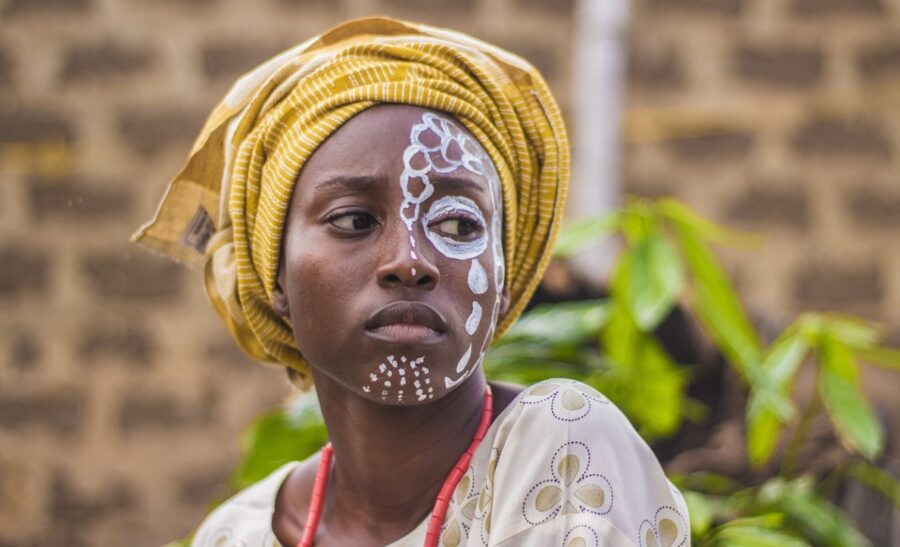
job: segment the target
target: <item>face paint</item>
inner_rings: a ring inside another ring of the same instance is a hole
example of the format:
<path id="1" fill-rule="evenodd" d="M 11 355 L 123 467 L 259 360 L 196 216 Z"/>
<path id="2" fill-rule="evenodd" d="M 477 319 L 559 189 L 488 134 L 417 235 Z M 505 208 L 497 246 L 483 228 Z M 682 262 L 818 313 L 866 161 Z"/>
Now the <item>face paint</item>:
<path id="1" fill-rule="evenodd" d="M 465 324 L 466 331 L 470 336 L 473 335 L 479 326 L 482 314 L 482 309 L 480 305 L 477 301 L 472 301 L 472 310 Z"/>
<path id="2" fill-rule="evenodd" d="M 410 130 L 410 143 L 403 155 L 404 168 L 400 181 L 404 199 L 399 212 L 409 232 L 411 259 L 416 259 L 413 228 L 421 213 L 421 205 L 435 192 L 428 173 L 449 173 L 461 168 L 485 177 L 488 182 L 493 209 L 493 217 L 489 227 L 481 210 L 473 200 L 462 196 L 446 196 L 435 201 L 421 219 L 425 235 L 437 250 L 449 258 L 459 260 L 472 259 L 467 281 L 474 296 L 486 293 L 490 282 L 488 274 L 477 259 L 489 246 L 494 259 L 493 282 L 498 293 L 488 312 L 492 320 L 480 348 L 474 356 L 471 342 L 456 365 L 457 378 L 444 377 L 445 388 L 453 387 L 469 376 L 481 363 L 492 336 L 498 315 L 505 272 L 502 245 L 502 198 L 500 194 L 499 176 L 492 162 L 480 145 L 451 120 L 428 111 Z M 465 219 L 480 226 L 482 232 L 479 236 L 469 239 L 439 229 L 444 219 L 451 221 Z M 473 299 L 472 310 L 465 323 L 466 334 L 474 337 L 482 323 L 482 305 Z M 417 379 L 415 385 L 417 399 L 422 400 L 426 393 Z M 413 377 L 418 378 L 421 371 L 413 369 Z"/>
<path id="3" fill-rule="evenodd" d="M 393 394 L 399 404 L 403 402 L 405 387 L 408 383 L 407 377 L 412 373 L 417 377 L 421 375 L 427 384 L 430 384 L 430 378 L 425 378 L 429 372 L 427 367 L 422 366 L 425 360 L 424 356 L 412 359 L 404 355 L 399 356 L 399 361 L 393 354 L 386 357 L 386 363 L 380 363 L 377 368 L 377 373 L 372 371 L 369 375 L 370 383 L 362 386 L 364 393 L 372 393 L 373 385 L 376 390 L 380 389 L 381 401 L 387 401 Z M 428 391 L 429 385 L 422 389 L 426 398 L 433 398 L 433 390 Z M 420 385 L 420 380 L 415 382 Z"/>
<path id="4" fill-rule="evenodd" d="M 426 236 L 439 251 L 449 258 L 463 260 L 476 257 L 482 254 L 489 244 L 486 229 L 480 237 L 470 241 L 460 240 L 436 230 L 433 225 L 440 225 L 442 220 L 453 221 L 461 217 L 470 218 L 482 227 L 486 227 L 487 224 L 479 207 L 470 199 L 459 196 L 446 196 L 434 202 L 422 219 Z"/>
<path id="5" fill-rule="evenodd" d="M 484 294 L 488 288 L 488 282 L 487 275 L 483 267 L 477 259 L 472 259 L 471 266 L 468 275 L 468 284 L 473 293 L 478 294 Z"/>
<path id="6" fill-rule="evenodd" d="M 467 349 L 458 362 L 456 368 L 456 372 L 459 373 L 463 371 L 468 363 L 472 348 L 470 343 Z"/>
<path id="7" fill-rule="evenodd" d="M 447 120 L 429 112 L 424 114 L 421 122 L 413 126 L 410 132 L 410 143 L 403 153 L 403 170 L 400 181 L 404 199 L 400 208 L 400 214 L 410 233 L 410 243 L 413 248 L 416 244 L 412 231 L 415 221 L 419 218 L 421 204 L 435 191 L 428 176 L 429 171 L 441 173 L 450 172 L 462 166 L 478 174 L 482 173 L 479 157 L 472 154 L 472 145 L 466 147 L 463 141 L 466 137 L 459 128 Z M 415 252 L 411 250 L 410 255 L 413 260 L 417 259 Z"/>

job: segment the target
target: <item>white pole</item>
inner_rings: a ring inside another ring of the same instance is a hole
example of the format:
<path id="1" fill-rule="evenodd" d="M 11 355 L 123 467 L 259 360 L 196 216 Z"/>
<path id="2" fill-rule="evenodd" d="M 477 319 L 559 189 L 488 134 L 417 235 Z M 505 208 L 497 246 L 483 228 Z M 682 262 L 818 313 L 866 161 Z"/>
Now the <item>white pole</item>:
<path id="1" fill-rule="evenodd" d="M 629 0 L 580 0 L 576 6 L 575 42 L 572 78 L 573 98 L 572 125 L 572 182 L 568 205 L 568 222 L 601 215 L 617 207 L 621 199 L 621 160 L 620 131 L 626 58 Z M 589 247 L 571 260 L 573 270 L 579 278 L 599 286 L 606 280 L 617 247 L 611 241 Z"/>

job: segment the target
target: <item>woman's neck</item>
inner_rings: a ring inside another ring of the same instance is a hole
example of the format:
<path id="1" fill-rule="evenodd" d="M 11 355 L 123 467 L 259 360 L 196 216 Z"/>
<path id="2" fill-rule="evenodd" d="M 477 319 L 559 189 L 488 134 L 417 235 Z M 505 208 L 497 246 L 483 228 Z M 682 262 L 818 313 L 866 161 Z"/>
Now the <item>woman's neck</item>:
<path id="1" fill-rule="evenodd" d="M 374 535 L 395 539 L 411 529 L 430 513 L 439 490 L 454 465 L 471 442 L 480 420 L 486 382 L 479 370 L 452 392 L 434 403 L 411 407 L 396 407 L 374 403 L 347 390 L 323 374 L 313 374 L 323 415 L 334 451 L 333 469 L 326 496 L 322 526 L 334 529 L 364 528 Z"/>

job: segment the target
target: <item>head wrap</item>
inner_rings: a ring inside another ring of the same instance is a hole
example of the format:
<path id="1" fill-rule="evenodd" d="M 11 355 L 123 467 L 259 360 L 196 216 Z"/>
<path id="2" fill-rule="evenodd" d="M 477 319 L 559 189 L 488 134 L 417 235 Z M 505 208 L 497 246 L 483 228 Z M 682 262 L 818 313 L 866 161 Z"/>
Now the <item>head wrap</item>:
<path id="1" fill-rule="evenodd" d="M 256 360 L 287 365 L 302 388 L 312 385 L 308 365 L 295 345 L 289 320 L 276 315 L 272 308 L 284 222 L 295 182 L 305 161 L 326 138 L 357 113 L 378 103 L 403 103 L 449 113 L 463 124 L 484 147 L 500 175 L 504 215 L 503 244 L 510 301 L 508 312 L 498 320 L 497 338 L 517 319 L 535 289 L 548 262 L 559 224 L 569 177 L 569 149 L 562 116 L 543 78 L 531 64 L 515 55 L 461 33 L 385 18 L 369 18 L 348 22 L 276 56 L 240 78 L 211 113 L 193 147 L 185 167 L 170 184 L 154 218 L 135 233 L 131 239 L 205 271 L 206 288 L 213 305 L 241 347 Z"/>

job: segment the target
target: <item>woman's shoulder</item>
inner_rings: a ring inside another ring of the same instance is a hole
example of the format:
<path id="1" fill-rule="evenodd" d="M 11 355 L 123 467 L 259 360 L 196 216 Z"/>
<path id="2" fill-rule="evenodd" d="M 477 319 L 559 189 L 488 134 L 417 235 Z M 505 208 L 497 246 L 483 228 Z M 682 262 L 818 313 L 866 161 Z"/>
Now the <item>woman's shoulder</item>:
<path id="1" fill-rule="evenodd" d="M 571 447 L 577 445 L 607 460 L 620 460 L 632 464 L 641 463 L 659 470 L 660 466 L 651 449 L 619 408 L 598 390 L 580 381 L 563 378 L 551 378 L 532 385 L 522 390 L 509 406 L 498 432 L 498 442 L 518 450 L 527 445 L 532 456 L 537 452 L 553 452 L 563 446 Z"/>
<path id="2" fill-rule="evenodd" d="M 498 433 L 498 444 L 505 445 L 499 450 L 506 452 L 507 460 L 513 459 L 511 452 L 528 452 L 520 456 L 534 460 L 540 453 L 552 459 L 557 456 L 584 453 L 584 464 L 602 461 L 607 468 L 613 468 L 621 474 L 633 475 L 636 467 L 662 475 L 662 467 L 651 448 L 620 409 L 598 390 L 580 381 L 562 378 L 552 378 L 525 388 L 510 405 L 509 411 Z"/>
<path id="3" fill-rule="evenodd" d="M 521 420 L 546 422 L 555 424 L 557 429 L 579 429 L 585 426 L 592 431 L 596 431 L 598 426 L 605 428 L 623 428 L 631 432 L 633 429 L 627 419 L 607 397 L 594 388 L 580 381 L 562 378 L 551 378 L 524 388 L 518 395 L 510 406 L 514 407 L 510 413 L 514 419 Z"/>
<path id="4" fill-rule="evenodd" d="M 271 518 L 274 510 L 276 497 L 281 486 L 290 473 L 300 462 L 290 462 L 280 467 L 261 480 L 246 488 L 224 502 L 208 515 L 198 529 L 191 543 L 191 547 L 200 547 L 224 544 L 241 544 L 250 547 L 270 547 L 279 545 L 272 531 Z"/>
<path id="5" fill-rule="evenodd" d="M 561 529 L 577 525 L 586 526 L 607 540 L 605 544 L 616 545 L 625 544 L 644 545 L 648 540 L 646 526 L 652 526 L 654 535 L 660 526 L 673 526 L 679 539 L 674 545 L 686 546 L 689 529 L 686 507 L 679 492 L 671 485 L 654 453 L 619 409 L 599 391 L 579 381 L 555 378 L 526 387 L 511 404 L 494 444 L 494 485 L 496 493 L 517 503 L 495 507 L 496 525 L 492 537 L 500 540 L 516 538 L 512 543 L 518 545 L 524 540 L 522 533 L 541 535 L 549 529 L 558 534 Z M 630 543 L 612 542 L 610 534 L 629 539 Z"/>

